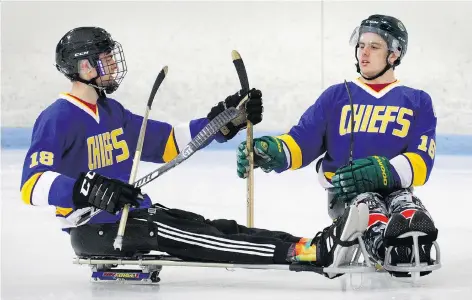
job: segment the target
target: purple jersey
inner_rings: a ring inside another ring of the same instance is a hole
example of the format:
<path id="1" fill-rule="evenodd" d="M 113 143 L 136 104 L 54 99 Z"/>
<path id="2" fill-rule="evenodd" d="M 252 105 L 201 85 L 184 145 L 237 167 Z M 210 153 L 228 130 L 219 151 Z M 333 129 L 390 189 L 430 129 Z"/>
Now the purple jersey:
<path id="1" fill-rule="evenodd" d="M 73 227 L 75 222 L 81 214 L 79 210 L 75 210 L 72 200 L 73 186 L 80 173 L 92 170 L 102 175 L 128 182 L 141 126 L 143 118 L 127 110 L 117 101 L 109 98 L 98 100 L 96 113 L 78 100 L 68 94 L 61 94 L 59 98 L 39 115 L 34 125 L 30 147 L 25 158 L 21 182 L 21 195 L 24 202 L 31 205 L 50 205 L 56 207 L 56 215 L 61 221 L 63 228 Z M 172 160 L 187 143 L 210 121 L 206 118 L 191 121 L 183 126 L 175 127 L 167 123 L 148 119 L 141 157 L 142 161 L 162 163 Z M 115 222 L 119 217 L 103 211 L 89 222 Z M 142 206 L 146 207 L 150 205 L 150 200 L 147 196 Z M 217 135 L 218 142 L 223 142 L 222 136 Z"/>
<path id="2" fill-rule="evenodd" d="M 351 117 L 354 123 L 354 140 L 353 155 L 354 159 L 375 155 L 387 157 L 394 168 L 394 174 L 404 187 L 417 186 L 423 185 L 428 179 L 434 163 L 436 146 L 435 139 L 437 120 L 430 96 L 424 91 L 404 86 L 397 81 L 377 92 L 358 79 L 348 83 L 352 97 L 354 114 L 352 113 L 348 94 L 344 83 L 333 85 L 323 92 L 316 102 L 307 109 L 301 117 L 298 124 L 292 127 L 288 133 L 278 136 L 283 140 L 285 151 L 289 157 L 287 167 L 275 171 L 280 172 L 290 169 L 298 169 L 306 166 L 323 154 L 322 160 L 318 170 L 320 183 L 326 188 L 331 186 L 330 180 L 336 170 L 349 162 L 351 131 Z"/>

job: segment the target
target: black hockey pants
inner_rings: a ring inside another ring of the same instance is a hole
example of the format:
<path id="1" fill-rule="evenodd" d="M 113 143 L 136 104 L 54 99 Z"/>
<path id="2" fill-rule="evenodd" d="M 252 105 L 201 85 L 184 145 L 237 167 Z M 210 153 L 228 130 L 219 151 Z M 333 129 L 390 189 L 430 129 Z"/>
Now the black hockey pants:
<path id="1" fill-rule="evenodd" d="M 170 209 L 155 203 L 151 208 L 134 210 L 130 212 L 123 241 L 123 251 L 113 250 L 113 243 L 117 233 L 118 223 L 108 224 L 86 224 L 70 230 L 71 241 L 73 249 L 78 256 L 131 256 L 156 250 L 189 261 L 225 262 L 234 263 L 263 264 L 285 264 L 289 247 L 300 240 L 300 237 L 296 237 L 284 232 L 244 227 L 233 220 L 220 219 L 208 220 L 199 214 L 177 209 Z"/>

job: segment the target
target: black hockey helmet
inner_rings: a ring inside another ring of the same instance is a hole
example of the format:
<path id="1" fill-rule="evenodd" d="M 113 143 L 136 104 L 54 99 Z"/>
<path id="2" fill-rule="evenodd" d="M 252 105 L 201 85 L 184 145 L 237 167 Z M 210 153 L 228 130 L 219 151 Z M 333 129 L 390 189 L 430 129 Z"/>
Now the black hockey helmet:
<path id="1" fill-rule="evenodd" d="M 116 91 L 127 72 L 127 68 L 123 50 L 121 44 L 113 40 L 110 34 L 104 29 L 97 27 L 78 27 L 67 32 L 61 39 L 56 47 L 56 68 L 68 78 L 73 81 L 79 81 L 92 86 L 99 90 L 110 94 Z M 92 67 L 96 69 L 98 76 L 88 81 L 84 80 L 79 77 L 79 62 L 85 59 L 87 59 Z M 100 59 L 101 54 L 104 54 L 114 59 Z M 103 76 L 98 83 L 96 79 Z"/>
<path id="2" fill-rule="evenodd" d="M 408 33 L 402 22 L 397 18 L 390 16 L 377 14 L 369 16 L 369 17 L 361 22 L 360 26 L 356 27 L 350 38 L 350 45 L 355 47 L 355 55 L 357 62 L 356 66 L 357 70 L 365 79 L 370 80 L 380 77 L 389 69 L 398 66 L 405 55 L 408 47 Z M 360 73 L 359 60 L 357 56 L 357 52 L 359 45 L 359 40 L 362 34 L 368 32 L 375 33 L 382 37 L 387 44 L 388 52 L 387 58 L 392 53 L 396 53 L 399 57 L 391 66 L 387 59 L 386 66 L 380 73 L 373 77 L 367 78 Z"/>

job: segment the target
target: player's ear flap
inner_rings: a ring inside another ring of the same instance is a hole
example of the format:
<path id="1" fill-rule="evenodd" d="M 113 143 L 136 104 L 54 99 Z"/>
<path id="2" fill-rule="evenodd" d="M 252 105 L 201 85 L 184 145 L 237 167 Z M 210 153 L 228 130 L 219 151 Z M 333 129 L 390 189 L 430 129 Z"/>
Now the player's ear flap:
<path id="1" fill-rule="evenodd" d="M 88 59 L 83 59 L 78 62 L 79 75 L 82 77 L 86 77 L 90 76 L 89 73 L 91 73 L 94 69 L 90 63 Z M 87 79 L 89 78 L 85 78 L 83 79 Z"/>

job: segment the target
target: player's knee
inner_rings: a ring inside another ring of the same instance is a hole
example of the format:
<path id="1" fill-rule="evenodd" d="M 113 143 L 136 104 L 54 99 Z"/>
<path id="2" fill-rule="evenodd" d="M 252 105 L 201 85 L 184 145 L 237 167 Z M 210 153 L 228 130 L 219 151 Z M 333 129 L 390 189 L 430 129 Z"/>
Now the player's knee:
<path id="1" fill-rule="evenodd" d="M 217 219 L 209 221 L 210 224 L 216 228 L 216 229 L 225 234 L 236 234 L 240 233 L 239 227 L 240 227 L 238 223 L 237 222 L 233 220 L 223 219 Z"/>
<path id="2" fill-rule="evenodd" d="M 411 189 L 402 189 L 389 194 L 386 198 L 386 203 L 389 207 L 390 213 L 398 212 L 407 209 L 418 209 L 422 210 L 426 212 L 427 210 L 422 201 L 415 195 L 413 193 Z"/>
<path id="3" fill-rule="evenodd" d="M 368 192 L 357 195 L 352 201 L 352 204 L 358 205 L 362 203 L 366 204 L 368 206 L 369 210 L 369 211 L 378 210 L 382 211 L 382 212 L 386 211 L 384 200 L 380 194 L 372 192 Z"/>

